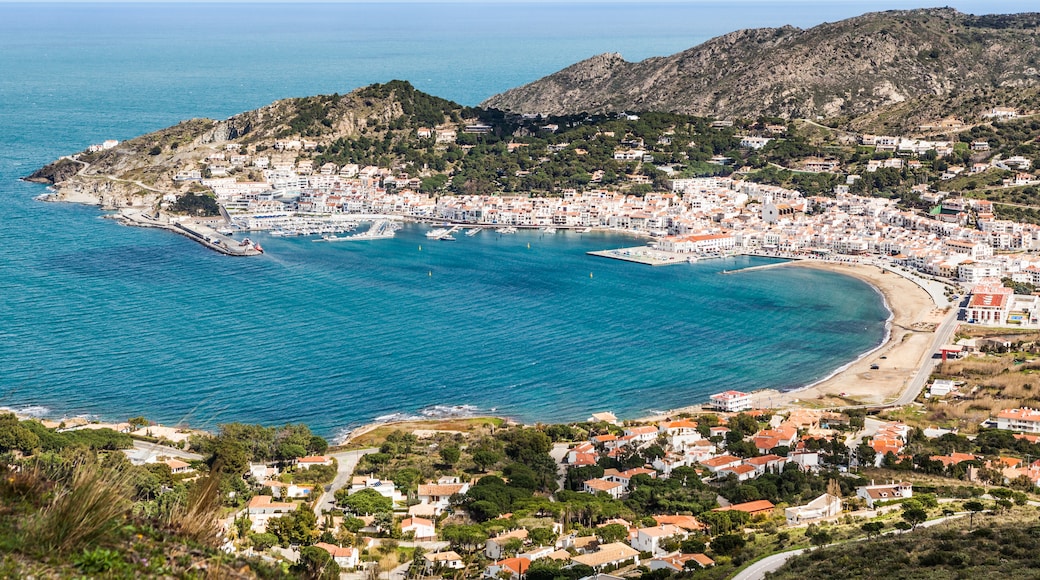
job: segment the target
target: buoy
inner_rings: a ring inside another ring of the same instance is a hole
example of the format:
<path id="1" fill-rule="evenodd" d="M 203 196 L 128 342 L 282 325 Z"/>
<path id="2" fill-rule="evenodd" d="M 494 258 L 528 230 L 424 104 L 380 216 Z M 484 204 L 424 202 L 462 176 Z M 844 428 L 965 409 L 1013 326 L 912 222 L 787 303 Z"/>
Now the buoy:
<path id="1" fill-rule="evenodd" d="M 422 249 L 422 246 L 420 245 L 419 244 L 418 249 L 421 253 Z"/>
<path id="2" fill-rule="evenodd" d="M 589 275 L 590 279 L 593 278 L 593 274 L 591 271 Z"/>
<path id="3" fill-rule="evenodd" d="M 428 274 L 429 277 L 432 277 L 432 271 L 429 271 Z"/>
<path id="4" fill-rule="evenodd" d="M 527 244 L 527 248 L 530 249 L 530 246 L 531 248 L 529 241 Z"/>

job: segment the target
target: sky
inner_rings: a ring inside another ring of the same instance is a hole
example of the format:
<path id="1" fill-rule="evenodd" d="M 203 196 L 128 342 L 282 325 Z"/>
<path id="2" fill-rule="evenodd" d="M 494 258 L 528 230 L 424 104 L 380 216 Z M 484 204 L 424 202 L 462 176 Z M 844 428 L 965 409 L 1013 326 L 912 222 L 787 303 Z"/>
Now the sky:
<path id="1" fill-rule="evenodd" d="M 921 0 L 913 1 L 891 0 L 832 0 L 825 2 L 821 0 L 731 0 L 724 2 L 717 0 L 651 0 L 655 4 L 752 4 L 770 3 L 795 6 L 809 4 L 845 5 L 868 11 L 875 9 L 916 8 L 925 7 L 950 6 L 962 11 L 978 13 L 985 12 L 994 13 L 1040 11 L 1040 5 L 1034 0 Z M 0 4 L 76 3 L 81 4 L 115 3 L 142 4 L 160 3 L 173 4 L 206 3 L 237 4 L 279 3 L 284 4 L 341 3 L 384 3 L 379 0 L 308 0 L 301 2 L 290 0 L 108 0 L 101 2 L 93 0 L 0 0 Z M 557 3 L 561 0 L 391 0 L 394 3 L 514 4 Z M 563 0 L 568 3 L 590 4 L 621 3 L 629 3 L 633 0 Z"/>

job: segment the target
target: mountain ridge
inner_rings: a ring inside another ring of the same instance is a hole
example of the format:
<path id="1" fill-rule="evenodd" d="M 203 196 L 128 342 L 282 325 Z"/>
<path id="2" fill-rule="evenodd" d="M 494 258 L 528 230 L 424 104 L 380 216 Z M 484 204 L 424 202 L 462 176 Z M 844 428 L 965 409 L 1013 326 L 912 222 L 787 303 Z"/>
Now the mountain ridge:
<path id="1" fill-rule="evenodd" d="M 853 119 L 908 100 L 995 87 L 1032 87 L 1040 84 L 1040 44 L 1036 41 L 1040 25 L 1040 13 L 980 16 L 964 14 L 950 8 L 869 13 L 833 23 L 826 23 L 804 30 L 792 26 L 737 30 L 675 54 L 631 63 L 615 53 L 599 54 L 538 80 L 487 99 L 479 106 L 520 113 L 567 114 L 650 110 L 716 117 L 841 117 Z"/>

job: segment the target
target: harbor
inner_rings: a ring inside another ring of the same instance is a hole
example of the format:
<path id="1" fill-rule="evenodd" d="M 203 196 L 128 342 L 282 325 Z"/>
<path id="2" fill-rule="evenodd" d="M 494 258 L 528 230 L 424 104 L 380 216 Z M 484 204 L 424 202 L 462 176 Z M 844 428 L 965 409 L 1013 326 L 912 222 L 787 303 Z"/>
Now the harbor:
<path id="1" fill-rule="evenodd" d="M 247 238 L 240 240 L 236 240 L 203 223 L 188 220 L 174 221 L 166 221 L 143 212 L 125 211 L 120 213 L 119 219 L 125 223 L 141 227 L 164 229 L 183 235 L 197 242 L 210 249 L 225 255 L 237 257 L 257 256 L 263 254 L 263 247 Z"/>

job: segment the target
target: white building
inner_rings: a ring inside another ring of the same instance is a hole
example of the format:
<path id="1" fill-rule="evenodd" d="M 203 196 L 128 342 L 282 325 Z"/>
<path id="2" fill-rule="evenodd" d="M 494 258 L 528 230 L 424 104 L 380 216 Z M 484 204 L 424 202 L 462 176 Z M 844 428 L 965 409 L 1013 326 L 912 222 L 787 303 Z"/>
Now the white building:
<path id="1" fill-rule="evenodd" d="M 528 530 L 523 528 L 503 533 L 493 538 L 489 538 L 486 542 L 485 549 L 485 554 L 489 559 L 498 560 L 502 558 L 505 554 L 504 546 L 512 540 L 517 539 L 522 542 L 526 541 L 528 534 Z"/>
<path id="2" fill-rule="evenodd" d="M 684 538 L 688 535 L 686 531 L 674 525 L 666 524 L 637 530 L 635 537 L 631 538 L 630 544 L 633 548 L 642 552 L 647 552 L 655 556 L 662 555 L 668 552 L 660 547 L 661 541 L 675 537 Z"/>
<path id="3" fill-rule="evenodd" d="M 1006 430 L 1017 431 L 1029 433 L 1040 433 L 1040 410 L 1025 408 L 1019 408 L 1015 409 L 1007 409 L 999 412 L 995 420 L 996 424 L 996 428 Z"/>
<path id="4" fill-rule="evenodd" d="M 276 517 L 280 517 L 290 513 L 297 509 L 297 504 L 289 502 L 276 502 L 272 501 L 272 497 L 267 495 L 255 495 L 248 503 L 243 513 L 251 520 L 251 530 L 258 533 L 264 533 L 269 519 Z"/>
<path id="5" fill-rule="evenodd" d="M 328 552 L 339 566 L 344 569 L 352 569 L 356 568 L 359 562 L 359 550 L 353 547 L 345 547 L 337 546 L 323 542 L 320 542 L 314 545 Z"/>
<path id="6" fill-rule="evenodd" d="M 433 521 L 423 518 L 413 517 L 402 520 L 401 525 L 401 533 L 408 533 L 412 531 L 415 541 L 425 541 L 434 539 L 435 535 L 435 526 Z"/>
<path id="7" fill-rule="evenodd" d="M 443 511 L 449 507 L 449 501 L 451 496 L 457 493 L 464 494 L 469 488 L 469 483 L 460 483 L 456 480 L 452 481 L 443 478 L 438 484 L 422 484 L 418 486 L 417 495 L 421 504 L 428 504 L 433 505 L 436 515 L 440 515 Z"/>
<path id="8" fill-rule="evenodd" d="M 901 482 L 879 485 L 874 485 L 864 486 L 857 488 L 857 496 L 865 500 L 868 507 L 872 509 L 876 502 L 882 502 L 912 497 L 912 484 L 908 482 Z"/>
<path id="9" fill-rule="evenodd" d="M 750 394 L 732 390 L 716 394 L 710 396 L 711 405 L 717 410 L 724 412 L 738 412 L 750 410 L 752 407 L 752 397 Z"/>
<path id="10" fill-rule="evenodd" d="M 824 494 L 805 505 L 788 508 L 785 509 L 785 515 L 788 525 L 797 525 L 809 521 L 836 516 L 841 512 L 842 508 L 841 498 L 828 494 Z"/>

